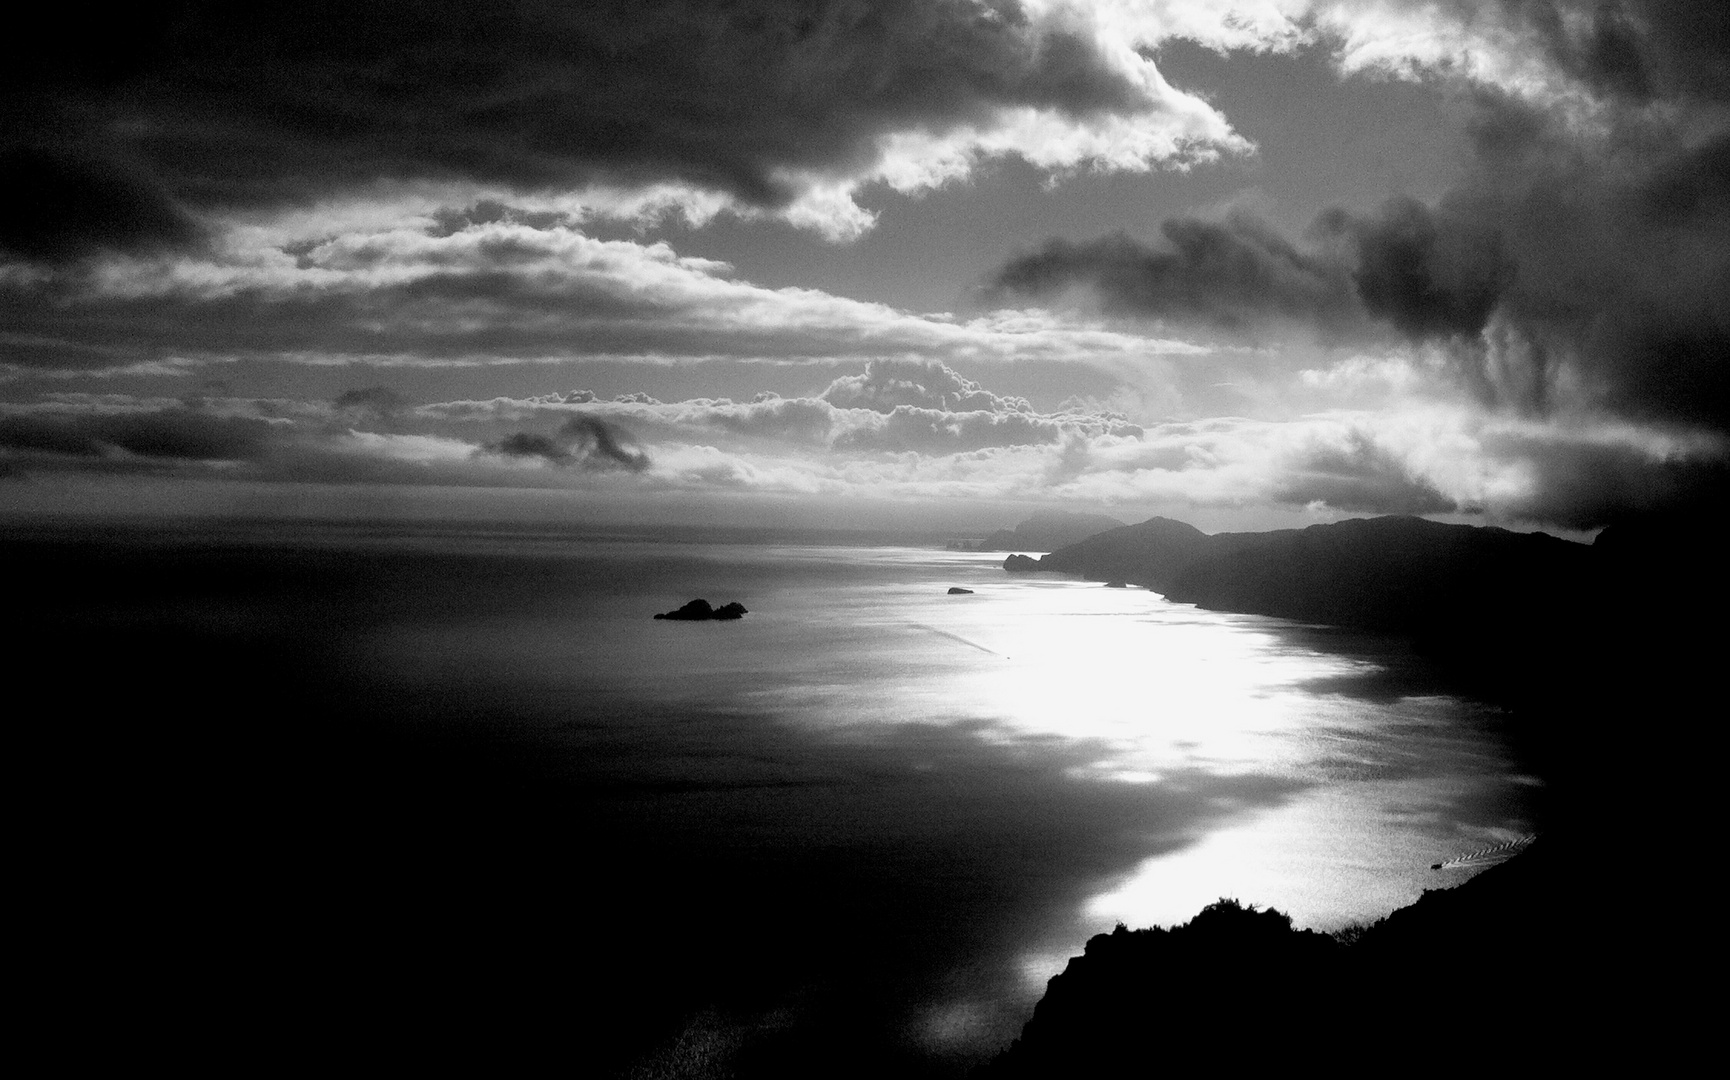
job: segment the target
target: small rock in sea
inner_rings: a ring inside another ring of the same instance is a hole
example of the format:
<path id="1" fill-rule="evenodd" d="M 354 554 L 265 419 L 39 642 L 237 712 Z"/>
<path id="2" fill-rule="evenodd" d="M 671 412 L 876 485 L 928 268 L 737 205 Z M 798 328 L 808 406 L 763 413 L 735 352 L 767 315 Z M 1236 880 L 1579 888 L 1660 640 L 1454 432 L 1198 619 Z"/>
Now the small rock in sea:
<path id="1" fill-rule="evenodd" d="M 948 590 L 948 595 L 963 595 L 972 594 L 973 590 L 960 587 L 950 587 Z"/>
<path id="2" fill-rule="evenodd" d="M 674 611 L 654 615 L 654 619 L 661 620 L 692 621 L 719 620 L 737 620 L 747 613 L 747 609 L 737 602 L 731 602 L 718 608 L 712 608 L 707 600 L 699 598 L 691 601 Z"/>
<path id="3" fill-rule="evenodd" d="M 1106 582 L 1105 588 L 1127 588 L 1127 584 L 1123 581 L 1117 580 Z"/>

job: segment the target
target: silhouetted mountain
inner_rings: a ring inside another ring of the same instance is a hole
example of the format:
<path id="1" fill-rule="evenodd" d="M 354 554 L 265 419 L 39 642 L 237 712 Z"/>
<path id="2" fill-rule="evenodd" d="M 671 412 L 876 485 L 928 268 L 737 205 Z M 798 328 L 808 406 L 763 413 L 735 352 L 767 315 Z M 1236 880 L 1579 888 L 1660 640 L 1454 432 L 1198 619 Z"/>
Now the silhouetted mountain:
<path id="1" fill-rule="evenodd" d="M 1124 527 L 1124 522 L 1105 515 L 1054 511 L 1036 514 L 1023 521 L 1012 530 L 1000 530 L 985 539 L 976 550 L 984 551 L 1030 551 L 1051 552 L 1105 531 Z"/>
<path id="2" fill-rule="evenodd" d="M 695 621 L 718 620 L 737 620 L 749 611 L 736 601 L 713 609 L 707 600 L 699 598 L 688 602 L 677 610 L 653 615 L 654 619 L 661 620 Z"/>

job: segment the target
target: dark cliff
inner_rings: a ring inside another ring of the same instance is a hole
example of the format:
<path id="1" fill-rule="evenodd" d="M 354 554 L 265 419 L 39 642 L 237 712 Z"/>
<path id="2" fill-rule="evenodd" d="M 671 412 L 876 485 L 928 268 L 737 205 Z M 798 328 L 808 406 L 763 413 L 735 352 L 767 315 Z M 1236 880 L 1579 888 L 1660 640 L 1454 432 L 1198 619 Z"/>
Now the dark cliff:
<path id="1" fill-rule="evenodd" d="M 1421 630 L 1463 617 L 1477 619 L 1491 607 L 1546 608 L 1564 602 L 1587 570 L 1589 547 L 1540 533 L 1516 533 L 1498 528 L 1442 524 L 1415 517 L 1382 517 L 1255 534 L 1223 534 L 1209 538 L 1205 550 L 1178 572 L 1166 597 L 1208 608 L 1379 630 Z"/>
<path id="2" fill-rule="evenodd" d="M 1590 548 L 1543 534 L 1521 534 L 1498 528 L 1442 524 L 1415 517 L 1385 517 L 1266 532 L 1207 535 L 1182 522 L 1159 517 L 1104 533 L 1043 556 L 1036 569 L 1074 573 L 1089 579 L 1140 583 L 1174 600 L 1213 609 L 1380 630 L 1421 630 L 1480 604 L 1544 607 L 1562 601 L 1587 567 Z"/>

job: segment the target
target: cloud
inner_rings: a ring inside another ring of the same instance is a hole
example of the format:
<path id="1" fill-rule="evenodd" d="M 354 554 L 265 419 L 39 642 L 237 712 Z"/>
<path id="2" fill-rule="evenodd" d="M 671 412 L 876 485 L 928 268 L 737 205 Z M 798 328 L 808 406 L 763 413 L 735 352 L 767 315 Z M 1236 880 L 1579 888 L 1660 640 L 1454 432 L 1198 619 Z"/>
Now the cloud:
<path id="1" fill-rule="evenodd" d="M 565 464 L 573 460 L 573 454 L 554 438 L 540 433 L 528 432 L 516 432 L 486 446 L 486 451 L 509 457 L 538 457 L 557 464 Z"/>
<path id="2" fill-rule="evenodd" d="M 1130 513 L 1288 505 L 1322 518 L 1339 514 L 1477 512 L 1497 521 L 1534 521 L 1584 528 L 1722 488 L 1730 439 L 1676 430 L 1667 434 L 1636 423 L 1488 414 L 1465 401 L 1410 402 L 1406 408 L 1339 411 L 1279 420 L 1224 418 L 1139 425 L 1110 412 L 1077 408 L 1042 414 L 949 371 L 892 365 L 833 383 L 945 396 L 961 391 L 982 408 L 951 410 L 873 400 L 874 407 L 839 408 L 821 397 L 659 401 L 643 393 L 604 399 L 587 391 L 421 405 L 378 421 L 328 401 L 204 397 L 193 403 L 115 393 L 58 393 L 36 403 L 0 405 L 0 466 L 9 476 L 77 472 L 309 483 L 559 488 L 662 498 L 747 492 L 881 500 L 1009 500 L 1120 506 Z"/>
<path id="3" fill-rule="evenodd" d="M 145 7 L 116 26 L 95 26 L 79 13 L 47 14 L 35 55 L 20 56 L 8 76 L 22 119 L 15 137 L 28 154 L 67 149 L 93 162 L 81 175 L 117 178 L 65 191 L 62 235 L 26 237 L 21 253 L 65 248 L 102 221 L 125 227 L 104 238 L 161 239 L 168 217 L 148 228 L 142 202 L 115 193 L 161 189 L 178 205 L 206 210 L 296 204 L 378 183 L 435 184 L 521 194 L 590 191 L 595 208 L 681 206 L 697 217 L 721 204 L 745 213 L 771 212 L 840 237 L 869 226 L 871 218 L 851 197 L 860 184 L 877 181 L 910 191 L 965 177 L 977 159 L 1017 153 L 1045 169 L 1145 169 L 1248 148 L 1206 102 L 1171 87 L 1101 11 L 1089 5 L 967 0 L 769 0 L 500 5 L 461 0 L 431 9 L 368 0 L 318 12 Z"/>
<path id="4" fill-rule="evenodd" d="M 1336 209 L 1323 213 L 1313 228 L 1328 239 L 1342 241 L 1349 254 L 1350 277 L 1358 299 L 1369 317 L 1386 321 L 1410 339 L 1471 337 L 1481 332 L 1513 273 L 1503 254 L 1497 232 L 1492 226 L 1451 212 L 1448 202 L 1433 210 L 1410 198 L 1390 199 L 1373 215 L 1353 215 Z"/>
<path id="5" fill-rule="evenodd" d="M 1156 321 L 1163 332 L 1264 338 L 1270 329 L 1305 325 L 1320 346 L 1392 354 L 1405 347 L 1435 361 L 1434 369 L 1473 401 L 1478 431 L 1541 431 L 1521 439 L 1487 438 L 1468 455 L 1502 477 L 1503 488 L 1433 482 L 1365 445 L 1296 464 L 1281 499 L 1319 490 L 1330 506 L 1425 507 L 1496 505 L 1503 511 L 1571 525 L 1665 503 L 1724 496 L 1725 437 L 1730 435 L 1730 128 L 1722 48 L 1730 22 L 1721 5 L 1689 8 L 1697 20 L 1664 5 L 1532 3 L 1460 4 L 1340 3 L 1315 15 L 1342 69 L 1453 81 L 1463 86 L 1471 107 L 1471 159 L 1463 181 L 1431 204 L 1396 198 L 1370 214 L 1334 208 L 1319 215 L 1303 238 L 1289 241 L 1241 211 L 1220 221 L 1170 220 L 1156 245 L 1119 235 L 1080 241 L 1058 239 L 1001 267 L 996 282 L 1010 296 L 1041 298 L 1084 287 L 1109 311 Z M 1632 431 L 1613 449 L 1579 432 Z M 1653 448 L 1678 440 L 1693 447 L 1683 456 Z"/>
<path id="6" fill-rule="evenodd" d="M 1030 413 L 1033 407 L 1024 399 L 1002 397 L 984 390 L 977 382 L 967 379 L 943 363 L 927 360 L 877 360 L 869 363 L 862 374 L 836 378 L 821 395 L 821 399 L 838 408 L 862 408 L 880 412 L 892 412 L 904 406 L 949 412 L 976 411 Z"/>
<path id="7" fill-rule="evenodd" d="M 1184 342 L 1091 325 L 1038 311 L 998 311 L 967 319 L 915 314 L 800 287 L 772 289 L 739 280 L 725 262 L 677 255 L 666 243 L 597 239 L 564 224 L 535 224 L 509 216 L 445 231 L 435 222 L 397 223 L 308 243 L 291 243 L 261 233 L 230 237 L 209 253 L 112 259 L 77 272 L 0 284 L 0 315 L 11 329 L 6 359 L 18 370 L 90 370 L 175 357 L 221 359 L 264 357 L 299 363 L 421 366 L 553 363 L 576 357 L 625 358 L 670 364 L 728 357 L 757 361 L 920 356 L 949 360 L 1094 362 L 1102 358 L 1172 355 L 1204 351 Z"/>
<path id="8" fill-rule="evenodd" d="M 0 416 L 0 449 L 129 463 L 138 459 L 200 461 L 246 460 L 258 457 L 274 437 L 274 425 L 264 419 L 214 415 L 182 407 L 149 412 L 73 416 L 39 415 Z"/>
<path id="9" fill-rule="evenodd" d="M 1524 482 L 1503 507 L 1512 518 L 1582 529 L 1611 524 L 1647 513 L 1683 507 L 1719 506 L 1730 487 L 1730 456 L 1721 442 L 1655 442 L 1635 430 L 1618 439 L 1593 438 L 1591 432 L 1560 432 L 1548 435 L 1517 430 L 1492 434 L 1486 441 L 1487 451 L 1514 463 Z"/>
<path id="10" fill-rule="evenodd" d="M 1440 492 L 1433 481 L 1413 474 L 1411 466 L 1360 429 L 1349 432 L 1344 445 L 1318 445 L 1298 457 L 1290 466 L 1273 493 L 1276 501 L 1300 505 L 1315 503 L 1351 513 L 1392 514 L 1427 514 L 1451 512 L 1460 509 L 1458 503 Z"/>
<path id="11" fill-rule="evenodd" d="M 57 260 L 106 249 L 136 250 L 195 242 L 199 227 L 386 192 L 443 212 L 501 199 L 566 219 L 681 213 L 698 224 L 721 212 L 776 216 L 838 239 L 859 235 L 875 218 L 855 197 L 871 183 L 910 193 L 969 178 L 980 161 L 1017 156 L 1051 173 L 1179 167 L 1253 149 L 1208 102 L 1169 84 L 1156 65 L 1158 44 L 1179 37 L 1221 50 L 1327 48 L 1343 72 L 1464 81 L 1535 103 L 1590 109 L 1596 100 L 1724 99 L 1721 4 L 1524 0 L 1129 3 L 1112 0 L 768 0 L 504 5 L 458 0 L 431 9 L 367 0 L 318 14 L 148 5 L 97 26 L 77 10 L 43 12 L 46 24 L 8 58 L 7 193 L 23 201 L 0 201 L 0 247 L 25 258 Z"/>
<path id="12" fill-rule="evenodd" d="M 993 285 L 1002 292 L 1045 295 L 1083 284 L 1095 290 L 1108 311 L 1193 323 L 1230 331 L 1245 330 L 1280 317 L 1330 326 L 1352 322 L 1358 314 L 1345 266 L 1325 252 L 1304 252 L 1249 213 L 1235 213 L 1220 223 L 1189 218 L 1168 220 L 1161 227 L 1166 245 L 1156 248 L 1119 234 L 1081 243 L 1053 238 L 1040 251 L 1016 257 L 997 272 Z"/>
<path id="13" fill-rule="evenodd" d="M 140 251 L 194 247 L 204 236 L 204 230 L 149 178 L 131 174 L 110 163 L 40 147 L 0 145 L 0 253 L 56 264 L 103 252 Z"/>
<path id="14" fill-rule="evenodd" d="M 402 395 L 385 386 L 376 385 L 344 391 L 334 399 L 333 405 L 338 412 L 350 413 L 359 418 L 377 421 L 388 421 L 394 419 L 408 407 L 408 402 Z"/>
<path id="15" fill-rule="evenodd" d="M 634 429 L 654 432 L 658 441 L 737 436 L 743 444 L 780 443 L 799 452 L 948 454 L 997 447 L 1050 444 L 1070 435 L 1135 437 L 1142 429 L 1117 413 L 1072 410 L 1040 414 L 1023 398 L 994 394 L 939 362 L 887 360 L 869 362 L 861 374 L 840 376 L 816 397 L 788 398 L 766 392 L 750 402 L 705 398 L 663 403 L 643 395 L 622 395 L 608 402 L 585 390 L 520 399 L 439 403 L 424 409 L 430 415 L 473 422 L 519 419 L 546 412 L 628 420 Z"/>
<path id="16" fill-rule="evenodd" d="M 635 445 L 630 435 L 621 428 L 592 417 L 576 416 L 567 421 L 560 433 L 563 438 L 570 440 L 585 461 L 602 461 L 633 471 L 641 471 L 650 465 L 648 454 Z"/>
<path id="17" fill-rule="evenodd" d="M 1309 40 L 1326 43 L 1343 72 L 1466 81 L 1539 106 L 1566 108 L 1582 119 L 1606 104 L 1639 106 L 1658 99 L 1699 101 L 1730 101 L 1730 79 L 1723 66 L 1723 44 L 1730 39 L 1730 14 L 1716 0 L 1455 0 L 1446 4 L 1417 0 L 1334 0 L 1308 6 Z"/>
<path id="18" fill-rule="evenodd" d="M 538 458 L 556 465 L 580 465 L 590 468 L 618 468 L 640 473 L 651 466 L 649 455 L 635 444 L 633 437 L 621 427 L 592 416 L 576 415 L 567 420 L 554 437 L 534 432 L 516 432 L 483 447 L 486 452 L 513 458 Z"/>
<path id="19" fill-rule="evenodd" d="M 1050 295 L 1078 285 L 1092 289 L 1107 311 L 1249 334 L 1269 326 L 1307 325 L 1330 340 L 1364 339 L 1377 323 L 1388 324 L 1411 340 L 1475 336 L 1483 330 L 1512 275 L 1495 228 L 1445 205 L 1435 209 L 1402 197 L 1365 216 L 1331 209 L 1316 218 L 1307 247 L 1298 245 L 1249 212 L 1238 210 L 1219 222 L 1192 218 L 1169 219 L 1160 226 L 1165 243 L 1155 248 L 1120 233 L 1082 243 L 1053 238 L 1039 251 L 1014 258 L 997 271 L 992 284 L 1001 294 Z"/>

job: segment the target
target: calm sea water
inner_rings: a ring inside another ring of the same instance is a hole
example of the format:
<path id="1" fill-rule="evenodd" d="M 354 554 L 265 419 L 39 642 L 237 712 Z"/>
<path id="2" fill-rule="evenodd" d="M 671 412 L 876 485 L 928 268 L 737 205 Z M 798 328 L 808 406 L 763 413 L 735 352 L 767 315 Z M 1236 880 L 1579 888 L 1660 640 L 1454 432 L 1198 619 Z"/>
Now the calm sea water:
<path id="1" fill-rule="evenodd" d="M 1003 878 L 956 892 L 988 899 L 979 909 L 920 913 L 963 925 L 975 954 L 930 974 L 903 1012 L 909 1039 L 962 1055 L 1011 1037 L 1050 978 L 1092 933 L 1126 925 L 1175 924 L 1221 896 L 1278 908 L 1316 929 L 1372 920 L 1451 879 L 1428 868 L 1445 857 L 1530 832 L 1538 782 L 1515 767 L 1494 712 L 1405 679 L 1412 661 L 1390 645 L 1258 617 L 1200 611 L 1141 589 L 1003 572 L 1000 555 L 895 547 L 651 544 L 626 540 L 444 539 L 496 558 L 553 558 L 569 565 L 505 602 L 493 596 L 473 614 L 409 619 L 377 629 L 364 648 L 380 667 L 409 682 L 488 699 L 507 686 L 515 718 L 558 732 L 566 751 L 669 804 L 646 812 L 700 815 L 711 843 L 877 853 L 886 848 L 970 851 L 966 874 Z M 739 623 L 684 624 L 648 618 L 695 597 L 744 603 L 751 613 Z"/>
<path id="2" fill-rule="evenodd" d="M 868 1073 L 952 1073 L 1008 1044 L 1053 976 L 1094 932 L 1183 921 L 1220 896 L 1277 908 L 1320 930 L 1376 918 L 1455 878 L 1430 864 L 1535 830 L 1543 786 L 1519 769 L 1496 711 L 1450 695 L 1398 644 L 1264 618 L 1198 611 L 1142 589 L 1003 572 L 1000 556 L 909 547 L 676 542 L 516 531 L 201 526 L 187 531 L 128 531 L 71 565 L 30 574 L 86 583 L 85 592 L 47 594 L 70 633 L 101 625 L 154 647 L 151 672 L 234 635 L 268 633 L 234 655 L 277 666 L 207 694 L 213 730 L 247 732 L 249 761 L 270 762 L 278 732 L 304 744 L 278 802 L 290 824 L 325 807 L 339 816 L 303 860 L 339 900 L 348 879 L 391 880 L 384 858 L 420 823 L 418 878 L 452 897 L 441 831 L 484 823 L 449 876 L 499 876 L 487 919 L 524 905 L 525 934 L 590 989 L 629 974 L 633 994 L 585 1037 L 599 1041 L 628 1020 L 610 1052 L 642 1075 L 724 1074 L 743 1053 L 797 1076 L 843 1055 Z M 342 725 L 379 718 L 389 731 L 479 732 L 532 765 L 471 786 L 466 760 L 410 758 L 391 741 L 359 758 Z M 738 623 L 679 623 L 650 619 L 697 596 L 750 609 Z M 445 924 L 463 921 L 474 882 L 436 914 Z M 379 926 L 417 904 L 414 884 L 390 900 Z M 516 800 L 514 776 L 533 773 L 537 802 Z M 318 869 L 331 843 L 347 846 L 343 869 Z M 231 756 L 220 772 L 244 786 L 249 766 Z M 180 686 L 212 675 L 190 663 Z M 278 691 L 324 685 L 289 701 Z"/>

